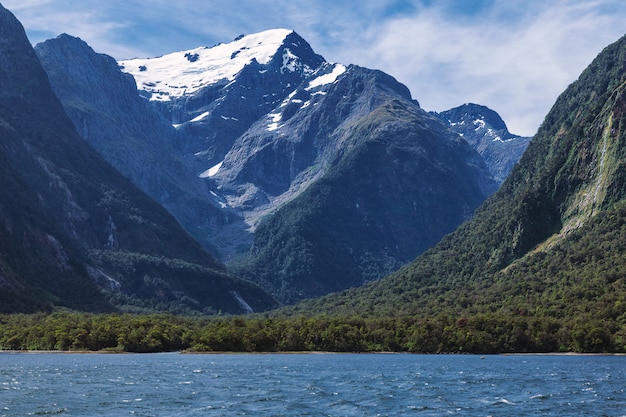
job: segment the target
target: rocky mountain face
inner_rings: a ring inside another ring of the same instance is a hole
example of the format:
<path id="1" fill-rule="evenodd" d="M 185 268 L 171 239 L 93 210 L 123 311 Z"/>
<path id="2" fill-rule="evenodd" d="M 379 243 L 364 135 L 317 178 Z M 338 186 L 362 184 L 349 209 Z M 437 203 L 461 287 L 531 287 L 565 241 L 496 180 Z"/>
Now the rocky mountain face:
<path id="1" fill-rule="evenodd" d="M 228 212 L 222 210 L 206 183 L 183 158 L 177 150 L 179 135 L 172 125 L 143 100 L 137 93 L 137 87 L 133 77 L 120 71 L 118 64 L 113 58 L 94 52 L 83 40 L 67 35 L 61 36 L 36 45 L 35 50 L 50 80 L 54 91 L 61 101 L 66 112 L 82 137 L 88 141 L 104 158 L 146 193 L 170 211 L 190 234 L 215 253 L 219 253 L 207 238 L 206 231 L 218 228 L 230 221 Z"/>
<path id="2" fill-rule="evenodd" d="M 271 307 L 274 302 L 270 296 L 254 284 L 233 278 L 222 265 L 183 230 L 173 217 L 113 168 L 79 136 L 51 87 L 48 78 L 27 38 L 21 25 L 9 11 L 0 6 L 0 308 L 4 312 L 44 310 L 59 307 L 95 311 L 129 311 L 164 310 L 184 312 L 216 312 L 220 310 L 236 313 Z"/>
<path id="3" fill-rule="evenodd" d="M 608 337 L 623 341 L 623 320 L 626 315 L 625 250 L 626 220 L 626 36 L 605 49 L 557 100 L 519 162 L 497 192 L 480 207 L 473 218 L 409 265 L 387 278 L 360 289 L 329 297 L 324 300 L 300 305 L 296 311 L 317 312 L 343 311 L 352 314 L 457 314 L 461 317 L 486 313 L 510 317 L 531 317 L 548 320 L 564 320 L 580 324 L 585 330 L 575 336 L 583 349 L 591 350 L 604 345 Z"/>
<path id="4" fill-rule="evenodd" d="M 498 187 L 479 154 L 437 118 L 423 111 L 404 85 L 380 71 L 326 62 L 295 32 L 279 29 L 236 38 L 233 42 L 146 59 L 121 60 L 115 69 L 110 58 L 95 53 L 79 40 L 65 35 L 37 46 L 37 50 L 68 113 L 87 140 L 114 164 L 122 159 L 115 154 L 124 149 L 125 160 L 115 165 L 173 212 L 181 223 L 207 247 L 214 247 L 224 259 L 238 259 L 233 265 L 238 272 L 268 288 L 283 303 L 354 286 L 383 276 L 419 254 L 472 215 L 474 209 Z M 141 173 L 147 161 L 155 164 L 155 171 Z M 194 225 L 193 213 L 201 212 L 204 201 L 207 207 Z M 158 172 L 161 164 L 169 164 L 170 170 Z M 107 129 L 110 120 L 121 120 L 117 125 Z M 184 190 L 187 177 L 193 190 Z M 136 89 L 127 75 L 135 77 Z M 90 69 L 87 74 L 75 66 Z"/>
<path id="5" fill-rule="evenodd" d="M 532 137 L 524 137 L 510 133 L 505 123 L 497 113 L 487 107 L 470 103 L 439 113 L 432 113 L 450 127 L 449 128 L 462 136 L 483 158 L 493 177 L 499 184 L 503 182 L 515 164 L 521 157 Z"/>

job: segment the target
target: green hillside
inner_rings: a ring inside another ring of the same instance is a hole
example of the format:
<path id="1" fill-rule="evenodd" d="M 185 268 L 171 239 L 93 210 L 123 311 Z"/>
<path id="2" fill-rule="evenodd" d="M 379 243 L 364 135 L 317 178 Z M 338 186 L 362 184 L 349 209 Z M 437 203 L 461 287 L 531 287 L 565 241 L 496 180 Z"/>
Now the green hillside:
<path id="1" fill-rule="evenodd" d="M 519 163 L 497 193 L 482 206 L 473 218 L 409 265 L 385 279 L 362 288 L 303 303 L 288 311 L 292 313 L 319 312 L 368 316 L 445 314 L 456 317 L 486 313 L 508 317 L 518 316 L 555 318 L 568 322 L 602 322 L 602 328 L 612 334 L 621 331 L 625 321 L 626 237 L 626 128 L 625 119 L 626 37 L 605 49 L 570 87 L 559 97 Z"/>

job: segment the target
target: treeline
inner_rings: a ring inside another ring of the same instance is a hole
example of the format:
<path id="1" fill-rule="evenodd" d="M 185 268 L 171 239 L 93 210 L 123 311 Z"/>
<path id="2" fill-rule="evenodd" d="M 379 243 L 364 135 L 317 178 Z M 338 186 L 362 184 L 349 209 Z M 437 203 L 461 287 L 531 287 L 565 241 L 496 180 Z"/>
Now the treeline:
<path id="1" fill-rule="evenodd" d="M 452 353 L 564 352 L 626 352 L 626 329 L 603 321 L 568 321 L 554 319 L 517 316 L 507 317 L 490 314 L 454 318 L 444 316 L 427 318 L 407 317 L 368 318 L 328 316 L 271 318 L 260 317 L 194 318 L 169 315 L 129 315 L 109 314 L 103 315 L 57 312 L 52 314 L 14 315 L 0 315 L 0 350 L 17 350 L 144 352 L 183 351 L 200 352 L 286 352 L 290 351 Z"/>

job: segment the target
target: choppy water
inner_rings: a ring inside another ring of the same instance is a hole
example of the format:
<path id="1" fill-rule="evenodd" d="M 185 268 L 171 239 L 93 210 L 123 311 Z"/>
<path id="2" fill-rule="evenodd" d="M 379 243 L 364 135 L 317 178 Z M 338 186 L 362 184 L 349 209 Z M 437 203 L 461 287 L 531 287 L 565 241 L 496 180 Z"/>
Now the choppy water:
<path id="1" fill-rule="evenodd" d="M 20 354 L 0 353 L 0 416 L 58 415 L 67 416 L 405 416 L 626 416 L 626 357 L 610 356 L 479 356 L 364 354 L 189 355 L 175 354 Z"/>

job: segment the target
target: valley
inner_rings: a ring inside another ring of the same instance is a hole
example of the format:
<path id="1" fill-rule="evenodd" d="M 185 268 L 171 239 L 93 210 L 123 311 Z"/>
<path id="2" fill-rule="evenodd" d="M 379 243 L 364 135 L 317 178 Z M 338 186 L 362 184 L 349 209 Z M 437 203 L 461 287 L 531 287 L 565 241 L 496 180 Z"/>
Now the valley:
<path id="1" fill-rule="evenodd" d="M 495 110 L 470 102 L 440 113 L 424 110 L 405 85 L 385 72 L 348 63 L 328 62 L 293 30 L 275 29 L 237 37 L 230 43 L 175 52 L 159 57 L 118 61 L 95 51 L 79 38 L 64 34 L 31 47 L 19 20 L 0 5 L 0 321 L 2 349 L 109 350 L 147 352 L 170 350 L 219 351 L 369 351 L 489 353 L 498 352 L 625 352 L 626 265 L 624 259 L 626 226 L 625 37 L 606 47 L 557 100 L 533 138 L 512 134 Z"/>

